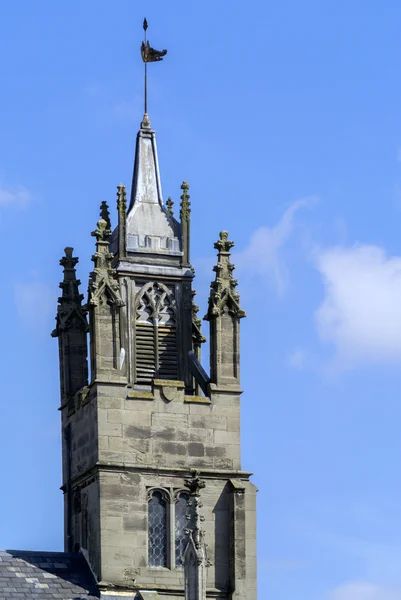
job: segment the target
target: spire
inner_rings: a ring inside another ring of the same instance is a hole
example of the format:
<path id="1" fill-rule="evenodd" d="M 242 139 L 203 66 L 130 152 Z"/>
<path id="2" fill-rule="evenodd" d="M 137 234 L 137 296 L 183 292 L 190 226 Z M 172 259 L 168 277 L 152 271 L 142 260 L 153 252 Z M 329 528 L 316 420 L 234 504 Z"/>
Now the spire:
<path id="1" fill-rule="evenodd" d="M 216 274 L 215 280 L 211 285 L 208 307 L 208 311 L 204 320 L 211 320 L 221 315 L 226 306 L 228 308 L 228 312 L 239 319 L 245 317 L 246 313 L 240 306 L 239 292 L 235 290 L 238 283 L 234 278 L 232 274 L 235 267 L 230 261 L 230 249 L 234 246 L 234 242 L 228 240 L 228 231 L 220 231 L 219 240 L 213 245 L 218 251 L 218 259 L 217 264 L 213 269 Z"/>
<path id="2" fill-rule="evenodd" d="M 130 202 L 126 222 L 126 248 L 128 252 L 140 252 L 173 255 L 181 255 L 180 245 L 181 229 L 179 224 L 171 213 L 171 203 L 165 208 L 163 201 L 160 177 L 155 133 L 150 127 L 150 123 L 144 120 L 137 135 L 134 168 Z"/>
<path id="3" fill-rule="evenodd" d="M 65 256 L 61 258 L 60 264 L 63 268 L 63 281 L 58 285 L 62 290 L 62 294 L 58 301 L 59 303 L 56 320 L 56 328 L 52 333 L 52 337 L 58 337 L 61 332 L 73 328 L 87 332 L 88 328 L 86 317 L 87 312 L 82 305 L 82 301 L 84 297 L 79 291 L 80 280 L 76 279 L 76 271 L 75 267 L 79 260 L 77 257 L 73 257 L 73 248 L 65 247 Z"/>
<path id="4" fill-rule="evenodd" d="M 160 62 L 167 53 L 167 50 L 158 51 L 151 47 L 146 37 L 148 25 L 145 18 L 143 25 L 145 35 L 141 47 L 141 55 L 144 63 L 145 77 L 145 111 L 136 140 L 135 158 L 131 194 L 126 223 L 126 251 L 131 252 L 141 252 L 167 255 L 181 255 L 180 246 L 180 226 L 171 213 L 164 205 L 163 201 L 155 133 L 151 126 L 147 105 L 147 71 L 148 63 Z"/>

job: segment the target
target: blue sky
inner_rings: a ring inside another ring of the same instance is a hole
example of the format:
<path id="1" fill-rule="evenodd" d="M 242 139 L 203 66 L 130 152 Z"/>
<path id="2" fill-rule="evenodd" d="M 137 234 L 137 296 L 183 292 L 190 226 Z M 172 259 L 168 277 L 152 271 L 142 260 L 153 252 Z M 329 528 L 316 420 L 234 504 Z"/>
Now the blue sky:
<path id="1" fill-rule="evenodd" d="M 213 244 L 223 227 L 236 243 L 235 254 L 242 304 L 249 315 L 242 323 L 242 423 L 243 467 L 253 471 L 258 493 L 259 596 L 263 598 L 309 600 L 401 600 L 401 492 L 399 468 L 401 453 L 401 99 L 400 2 L 367 0 L 243 2 L 138 2 L 119 0 L 117 8 L 106 0 L 62 1 L 0 0 L 0 229 L 3 243 L 1 311 L 2 321 L 0 428 L 0 547 L 52 550 L 62 548 L 62 511 L 57 342 L 51 339 L 61 272 L 58 262 L 66 245 L 72 245 L 80 259 L 78 272 L 85 293 L 94 245 L 91 236 L 102 199 L 114 208 L 117 183 L 130 185 L 135 137 L 142 114 L 142 66 L 139 54 L 142 18 L 147 15 L 152 45 L 170 50 L 163 64 L 150 66 L 149 111 L 158 139 L 163 192 L 178 203 L 182 179 L 190 181 L 192 208 L 192 256 L 201 311 L 205 311 L 214 253 Z"/>

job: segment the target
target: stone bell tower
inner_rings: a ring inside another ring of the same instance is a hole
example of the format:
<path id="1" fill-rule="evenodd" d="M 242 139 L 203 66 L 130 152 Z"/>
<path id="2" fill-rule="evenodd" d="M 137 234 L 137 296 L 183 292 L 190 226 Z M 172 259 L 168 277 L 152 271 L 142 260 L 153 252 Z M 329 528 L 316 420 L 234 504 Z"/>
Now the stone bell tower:
<path id="1" fill-rule="evenodd" d="M 84 549 L 97 579 L 102 598 L 201 600 L 208 598 L 231 600 L 256 600 L 256 573 L 255 488 L 249 479 L 251 474 L 241 470 L 240 445 L 240 321 L 245 314 L 241 307 L 230 259 L 231 242 L 224 230 L 215 245 L 218 254 L 206 317 L 210 325 L 210 376 L 201 366 L 200 348 L 204 341 L 192 286 L 194 271 L 190 262 L 190 200 L 188 183 L 182 183 L 179 219 L 173 215 L 173 201 L 163 204 L 155 134 L 146 113 L 137 135 L 133 179 L 128 208 L 125 187 L 118 185 L 117 202 L 118 225 L 113 232 L 108 206 L 103 201 L 97 226 L 92 234 L 95 238 L 94 267 L 90 275 L 87 303 L 83 305 L 75 270 L 77 260 L 69 247 L 60 262 L 65 270 L 54 333 L 59 339 L 63 448 L 63 488 L 65 503 L 65 548 L 70 551 Z M 90 374 L 88 378 L 87 339 L 89 334 Z"/>

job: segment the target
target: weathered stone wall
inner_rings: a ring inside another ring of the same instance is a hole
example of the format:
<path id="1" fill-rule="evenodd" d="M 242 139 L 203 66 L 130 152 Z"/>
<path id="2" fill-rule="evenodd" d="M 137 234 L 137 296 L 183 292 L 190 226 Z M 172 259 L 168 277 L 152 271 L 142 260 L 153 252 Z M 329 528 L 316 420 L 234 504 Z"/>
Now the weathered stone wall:
<path id="1" fill-rule="evenodd" d="M 95 465 L 98 459 L 98 425 L 97 420 L 98 416 L 97 409 L 97 400 L 92 394 L 86 398 L 76 397 L 76 409 L 69 417 L 66 415 L 64 421 L 71 423 L 71 475 L 73 479 L 86 472 L 87 470 Z"/>
<path id="2" fill-rule="evenodd" d="M 173 505 L 175 492 L 185 490 L 184 481 L 192 469 L 200 469 L 207 486 L 202 492 L 204 523 L 211 565 L 207 570 L 207 585 L 214 597 L 227 598 L 232 574 L 232 562 L 235 558 L 232 547 L 233 493 L 231 479 L 245 477 L 244 489 L 243 538 L 236 546 L 243 569 L 238 580 L 236 599 L 249 600 L 254 597 L 245 594 L 244 586 L 252 585 L 252 569 L 256 559 L 254 516 L 254 486 L 246 482 L 247 476 L 240 472 L 239 394 L 213 393 L 213 403 L 208 398 L 185 396 L 182 383 L 156 380 L 152 390 L 142 391 L 119 385 L 95 384 L 92 391 L 97 411 L 98 437 L 100 523 L 100 562 L 98 575 L 103 581 L 124 586 L 135 584 L 169 589 L 169 597 L 176 588 L 178 599 L 183 597 L 184 573 L 182 568 L 151 568 L 147 567 L 148 491 L 153 488 L 166 490 Z"/>
<path id="3" fill-rule="evenodd" d="M 195 468 L 226 469 L 235 470 L 240 469 L 240 444 L 239 395 L 222 395 L 214 397 L 213 403 L 204 397 L 185 396 L 183 387 L 177 382 L 159 382 L 154 387 L 152 392 L 128 391 L 125 387 L 101 385 L 97 386 L 99 453 L 100 462 L 158 467 L 181 468 L 191 469 Z"/>
<path id="4" fill-rule="evenodd" d="M 180 476 L 169 474 L 102 471 L 100 475 L 101 517 L 102 579 L 123 585 L 135 581 L 140 585 L 167 586 L 173 590 L 175 585 L 182 590 L 184 585 L 184 568 L 148 568 L 147 545 L 148 490 L 155 488 L 167 490 L 173 504 L 174 493 L 184 489 L 184 474 Z M 228 482 L 212 476 L 205 478 L 206 486 L 202 494 L 202 512 L 205 518 L 203 525 L 206 532 L 206 542 L 208 546 L 208 554 L 212 564 L 207 570 L 208 588 L 225 589 L 229 578 L 229 570 L 228 549 L 230 545 L 229 499 Z"/>

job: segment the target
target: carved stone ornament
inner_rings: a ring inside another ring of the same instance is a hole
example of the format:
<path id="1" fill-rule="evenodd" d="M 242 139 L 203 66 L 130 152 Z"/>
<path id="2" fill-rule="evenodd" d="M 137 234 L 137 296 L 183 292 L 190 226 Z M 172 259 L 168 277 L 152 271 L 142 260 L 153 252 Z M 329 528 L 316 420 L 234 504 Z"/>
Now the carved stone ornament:
<path id="1" fill-rule="evenodd" d="M 97 229 L 92 234 L 96 239 L 96 251 L 92 258 L 95 266 L 94 271 L 90 274 L 89 291 L 89 306 L 97 306 L 104 301 L 110 304 L 113 304 L 119 307 L 125 305 L 121 298 L 116 272 L 111 266 L 111 262 L 114 256 L 109 250 L 109 239 L 111 235 L 111 231 L 107 226 L 107 220 L 102 218 L 97 223 Z"/>
<path id="2" fill-rule="evenodd" d="M 73 252 L 73 248 L 65 247 L 65 256 L 60 260 L 60 264 L 64 269 L 64 276 L 63 281 L 58 285 L 62 290 L 62 294 L 58 300 L 59 304 L 56 319 L 56 329 L 51 333 L 52 337 L 58 337 L 61 332 L 72 329 L 86 332 L 89 330 L 86 316 L 88 311 L 82 305 L 83 295 L 79 293 L 79 286 L 81 282 L 76 277 L 76 272 L 75 267 L 79 259 L 72 256 Z"/>
<path id="3" fill-rule="evenodd" d="M 166 325 L 176 325 L 176 302 L 172 292 L 163 284 L 159 282 L 149 282 L 139 291 L 135 301 L 136 309 L 136 318 L 138 322 L 143 322 L 156 323 Z"/>
<path id="4" fill-rule="evenodd" d="M 185 479 L 185 486 L 189 489 L 190 497 L 188 504 L 188 527 L 186 531 L 188 538 L 182 557 L 182 561 L 184 568 L 185 600 L 206 600 L 206 570 L 211 564 L 207 554 L 207 546 L 205 543 L 205 532 L 202 527 L 202 523 L 204 519 L 200 512 L 202 505 L 200 498 L 200 490 L 205 487 L 205 482 L 200 478 L 199 472 L 194 471 L 191 478 Z"/>
<path id="5" fill-rule="evenodd" d="M 190 208 L 191 203 L 189 202 L 190 196 L 188 193 L 189 188 L 189 184 L 185 181 L 180 185 L 183 192 L 181 196 L 180 215 L 181 221 L 185 221 L 189 222 L 191 209 Z"/>
<path id="6" fill-rule="evenodd" d="M 165 386 L 164 385 L 161 389 L 161 393 L 162 393 L 164 399 L 168 402 L 170 402 L 176 400 L 179 395 L 179 391 L 177 387 Z"/>
<path id="7" fill-rule="evenodd" d="M 194 301 L 194 298 L 196 294 L 196 290 L 192 290 L 192 295 L 191 307 L 192 315 L 192 338 L 195 346 L 199 346 L 207 340 L 203 335 L 201 329 L 201 319 L 198 317 L 199 307 Z"/>
<path id="8" fill-rule="evenodd" d="M 228 232 L 223 230 L 220 234 L 220 239 L 213 245 L 218 251 L 218 260 L 217 264 L 213 269 L 216 275 L 215 281 L 211 283 L 211 287 L 208 306 L 208 311 L 204 318 L 206 320 L 210 320 L 221 316 L 226 311 L 231 315 L 239 319 L 246 316 L 245 311 L 241 308 L 239 294 L 236 288 L 238 282 L 233 277 L 232 273 L 235 267 L 230 261 L 230 249 L 233 247 L 234 243 L 228 240 Z"/>

